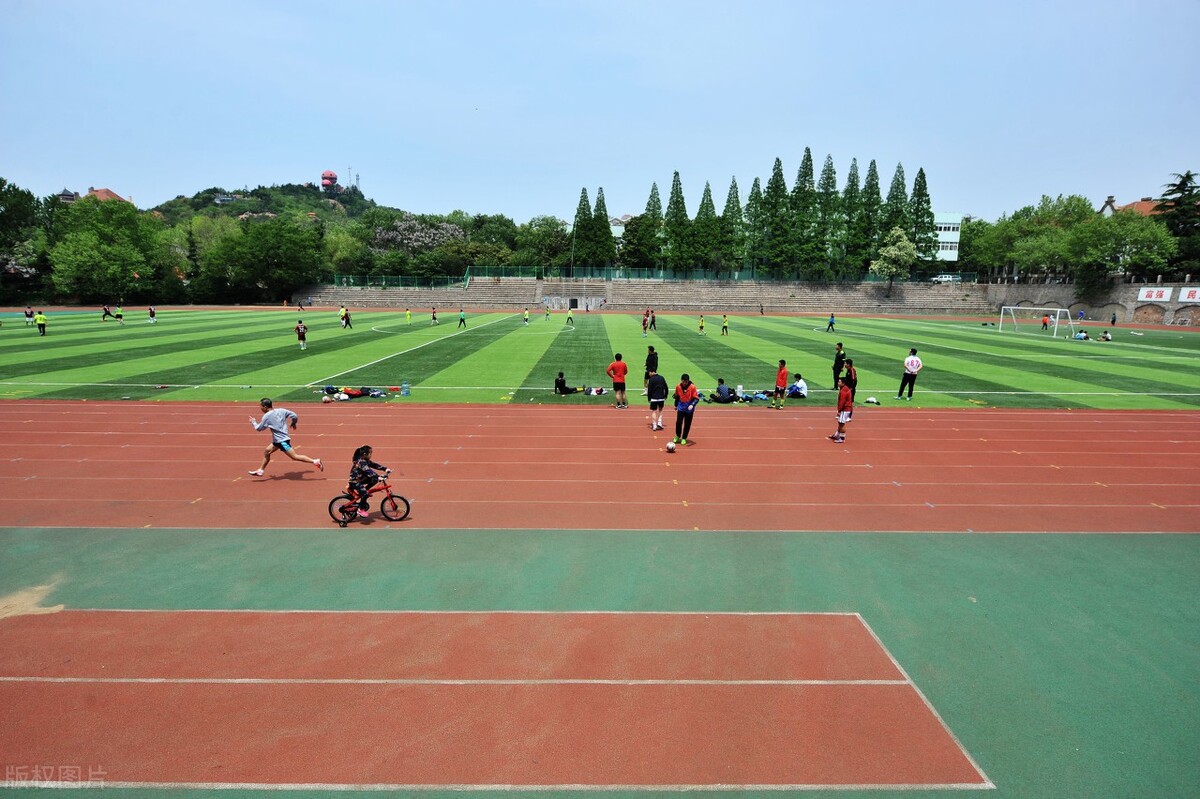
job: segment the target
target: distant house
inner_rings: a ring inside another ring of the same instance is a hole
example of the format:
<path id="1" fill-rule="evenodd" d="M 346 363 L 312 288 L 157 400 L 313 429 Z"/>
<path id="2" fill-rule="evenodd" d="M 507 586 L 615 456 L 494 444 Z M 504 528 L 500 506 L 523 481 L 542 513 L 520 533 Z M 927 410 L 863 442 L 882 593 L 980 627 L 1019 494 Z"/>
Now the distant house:
<path id="1" fill-rule="evenodd" d="M 1102 216 L 1110 216 L 1119 211 L 1133 211 L 1142 216 L 1152 216 L 1159 212 L 1155 210 L 1159 202 L 1156 198 L 1144 197 L 1135 202 L 1120 206 L 1115 205 L 1115 197 L 1110 195 L 1098 211 Z"/>
<path id="2" fill-rule="evenodd" d="M 938 241 L 937 261 L 957 262 L 958 256 L 961 226 L 964 218 L 962 214 L 954 213 L 935 213 L 935 225 Z"/>
<path id="3" fill-rule="evenodd" d="M 104 201 L 115 200 L 132 203 L 132 200 L 121 197 L 111 190 L 106 188 L 97 189 L 93 187 L 89 187 L 87 197 L 94 197 L 99 200 Z"/>
<path id="4" fill-rule="evenodd" d="M 235 196 L 226 194 L 222 194 L 214 197 L 213 201 L 215 204 L 222 205 L 231 203 L 235 201 Z"/>
<path id="5" fill-rule="evenodd" d="M 64 204 L 72 204 L 80 199 L 80 195 L 78 192 L 74 192 L 64 188 L 64 190 L 57 195 L 60 201 Z"/>

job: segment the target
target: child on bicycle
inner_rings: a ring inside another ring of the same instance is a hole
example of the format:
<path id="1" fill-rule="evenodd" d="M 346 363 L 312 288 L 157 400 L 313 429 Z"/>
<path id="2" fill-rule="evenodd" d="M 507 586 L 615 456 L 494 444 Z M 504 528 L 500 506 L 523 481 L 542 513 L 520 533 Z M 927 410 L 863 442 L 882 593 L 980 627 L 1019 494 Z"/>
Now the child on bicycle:
<path id="1" fill-rule="evenodd" d="M 391 473 L 389 468 L 372 460 L 373 448 L 367 445 L 359 446 L 354 452 L 349 478 L 350 489 L 359 497 L 359 508 L 357 513 L 358 517 L 367 517 L 368 499 L 369 491 L 379 480 L 379 474 L 374 470 L 382 470 L 386 473 Z"/>

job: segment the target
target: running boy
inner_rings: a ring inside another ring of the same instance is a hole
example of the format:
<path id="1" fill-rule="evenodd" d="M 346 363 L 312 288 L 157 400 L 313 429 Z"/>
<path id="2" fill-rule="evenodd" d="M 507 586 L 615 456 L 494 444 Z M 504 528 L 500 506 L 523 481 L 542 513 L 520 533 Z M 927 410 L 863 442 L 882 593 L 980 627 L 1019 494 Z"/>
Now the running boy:
<path id="1" fill-rule="evenodd" d="M 359 499 L 357 515 L 364 518 L 368 516 L 368 503 L 369 491 L 380 479 L 378 473 L 374 470 L 383 470 L 385 475 L 391 472 L 389 468 L 372 460 L 373 449 L 368 445 L 362 445 L 355 450 L 352 457 L 352 465 L 349 476 L 349 485 L 352 491 L 358 495 Z"/>
<path id="2" fill-rule="evenodd" d="M 297 453 L 292 446 L 289 429 L 295 430 L 298 423 L 298 415 L 285 408 L 274 409 L 272 399 L 263 397 L 260 401 L 260 407 L 263 412 L 261 422 L 250 416 L 250 422 L 256 431 L 270 429 L 272 436 L 272 444 L 265 449 L 262 463 L 258 469 L 249 471 L 251 475 L 262 477 L 274 451 L 280 450 L 293 460 L 314 464 L 319 470 L 324 471 L 321 459 L 314 459 Z"/>

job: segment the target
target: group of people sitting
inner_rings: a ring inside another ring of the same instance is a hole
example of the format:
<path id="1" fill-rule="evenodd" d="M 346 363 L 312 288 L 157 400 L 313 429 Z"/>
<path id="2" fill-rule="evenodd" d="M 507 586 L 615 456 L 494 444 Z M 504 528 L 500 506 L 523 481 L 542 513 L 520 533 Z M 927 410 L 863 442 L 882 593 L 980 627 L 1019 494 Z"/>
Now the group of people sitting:
<path id="1" fill-rule="evenodd" d="M 716 389 L 705 398 L 706 402 L 723 404 L 742 403 L 750 403 L 757 399 L 771 399 L 771 391 L 744 391 L 741 386 L 733 389 L 725 383 L 724 378 L 718 378 Z M 554 382 L 554 393 L 560 395 L 569 395 L 582 392 L 600 394 L 605 392 L 603 388 L 592 389 L 587 387 L 577 387 L 568 385 L 564 373 L 560 371 Z M 796 372 L 794 382 L 788 387 L 787 398 L 804 399 L 808 397 L 808 387 L 801 374 Z"/>
<path id="2" fill-rule="evenodd" d="M 707 396 L 706 402 L 723 404 L 740 403 L 751 403 L 757 399 L 768 400 L 772 399 L 772 391 L 746 391 L 740 386 L 732 390 L 721 377 L 718 381 L 715 391 Z M 808 387 L 801 374 L 797 372 L 794 377 L 794 381 L 788 388 L 786 397 L 796 399 L 805 399 L 808 395 Z"/>
<path id="3" fill-rule="evenodd" d="M 1086 330 L 1082 329 L 1073 336 L 1074 340 L 1090 341 L 1094 340 L 1089 335 Z M 1110 331 L 1104 330 L 1098 340 L 1103 341 L 1111 341 L 1112 337 Z"/>

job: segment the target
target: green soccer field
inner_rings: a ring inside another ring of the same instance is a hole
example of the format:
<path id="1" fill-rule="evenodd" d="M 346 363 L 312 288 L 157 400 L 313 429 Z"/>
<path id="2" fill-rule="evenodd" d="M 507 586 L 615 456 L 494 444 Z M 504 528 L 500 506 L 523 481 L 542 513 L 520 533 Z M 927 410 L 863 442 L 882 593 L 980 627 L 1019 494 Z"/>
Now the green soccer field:
<path id="1" fill-rule="evenodd" d="M 1200 337 L 1187 329 L 1115 327 L 1113 342 L 1083 342 L 1051 337 L 1031 325 L 1017 333 L 999 332 L 994 325 L 965 320 L 843 318 L 836 334 L 826 334 L 824 317 L 732 316 L 729 337 L 720 336 L 720 314 L 707 314 L 707 336 L 697 334 L 697 314 L 659 314 L 656 331 L 643 339 L 639 314 L 576 313 L 574 328 L 564 324 L 564 313 L 534 314 L 528 327 L 513 313 L 469 313 L 467 329 L 457 329 L 457 314 L 447 313 L 436 327 L 423 312 L 407 324 L 403 312 L 358 312 L 351 330 L 342 330 L 333 311 L 299 313 L 292 309 L 160 310 L 158 324 L 150 325 L 142 311 L 130 313 L 125 326 L 99 321 L 98 311 L 52 311 L 47 336 L 41 337 L 15 312 L 5 313 L 0 331 L 0 398 L 88 399 L 239 400 L 266 395 L 292 402 L 314 400 L 323 385 L 388 388 L 409 381 L 412 395 L 360 401 L 603 404 L 609 397 L 555 397 L 550 389 L 559 370 L 575 386 L 610 386 L 604 370 L 618 351 L 630 365 L 630 389 L 638 389 L 648 344 L 660 353 L 660 370 L 672 385 L 684 371 L 707 393 L 721 377 L 732 386 L 769 390 L 781 357 L 792 372 L 802 372 L 812 391 L 809 402 L 833 403 L 830 368 L 835 340 L 843 342 L 859 373 L 858 401 L 874 395 L 886 405 L 895 395 L 907 349 L 916 346 L 925 363 L 912 404 L 924 407 L 1193 408 L 1200 406 Z M 301 352 L 292 329 L 299 317 L 309 326 L 308 349 Z"/>

